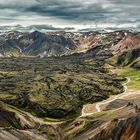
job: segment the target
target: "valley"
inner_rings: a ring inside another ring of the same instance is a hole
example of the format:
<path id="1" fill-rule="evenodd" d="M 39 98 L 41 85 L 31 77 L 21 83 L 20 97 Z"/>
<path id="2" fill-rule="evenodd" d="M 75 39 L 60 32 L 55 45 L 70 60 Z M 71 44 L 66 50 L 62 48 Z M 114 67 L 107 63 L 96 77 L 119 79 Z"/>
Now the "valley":
<path id="1" fill-rule="evenodd" d="M 4 140 L 8 140 L 12 137 L 13 140 L 20 140 L 22 139 L 31 140 L 110 140 L 108 139 L 127 140 L 131 136 L 131 140 L 140 138 L 139 133 L 140 123 L 139 125 L 140 103 L 140 70 L 139 66 L 140 50 L 140 34 L 122 30 L 109 33 L 91 32 L 69 33 L 70 32 L 42 33 L 37 31 L 30 33 L 10 32 L 0 35 L 0 111 L 0 139 Z"/>
<path id="2" fill-rule="evenodd" d="M 20 0 L 0 0 L 0 93 L 0 140 L 140 140 L 140 11 L 140 0 Z"/>

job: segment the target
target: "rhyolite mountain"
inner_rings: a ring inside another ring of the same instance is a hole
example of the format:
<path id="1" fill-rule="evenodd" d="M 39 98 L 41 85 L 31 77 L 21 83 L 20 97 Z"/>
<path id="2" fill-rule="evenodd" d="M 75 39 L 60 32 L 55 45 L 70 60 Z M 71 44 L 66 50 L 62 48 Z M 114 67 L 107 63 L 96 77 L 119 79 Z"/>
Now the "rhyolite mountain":
<path id="1" fill-rule="evenodd" d="M 43 57 L 54 56 L 58 56 L 67 55 L 79 52 L 86 52 L 87 50 L 95 48 L 100 46 L 109 45 L 109 49 L 111 49 L 114 54 L 120 53 L 130 49 L 139 48 L 140 44 L 140 34 L 138 33 L 134 33 L 127 31 L 118 31 L 109 33 L 91 32 L 82 32 L 78 33 L 66 32 L 44 33 L 36 31 L 31 33 L 23 33 L 15 31 L 10 31 L 12 32 L 7 32 L 0 35 L 0 52 L 1 56 L 39 56 Z"/>

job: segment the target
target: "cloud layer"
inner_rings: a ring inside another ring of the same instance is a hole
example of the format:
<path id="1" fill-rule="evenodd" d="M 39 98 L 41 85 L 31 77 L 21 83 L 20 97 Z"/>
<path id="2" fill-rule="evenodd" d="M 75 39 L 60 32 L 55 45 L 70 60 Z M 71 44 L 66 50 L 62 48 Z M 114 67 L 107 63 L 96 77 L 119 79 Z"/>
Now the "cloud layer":
<path id="1" fill-rule="evenodd" d="M 0 0 L 0 21 L 1 25 L 9 25 L 20 24 L 24 26 L 35 25 L 35 24 L 42 25 L 52 25 L 56 27 L 56 28 L 60 27 L 64 27 L 69 26 L 67 27 L 84 28 L 125 28 L 123 27 L 130 28 L 139 28 L 140 26 L 140 18 L 139 14 L 140 8 L 140 0 L 87 0 L 89 1 L 81 0 L 26 0 L 22 1 L 16 0 Z"/>

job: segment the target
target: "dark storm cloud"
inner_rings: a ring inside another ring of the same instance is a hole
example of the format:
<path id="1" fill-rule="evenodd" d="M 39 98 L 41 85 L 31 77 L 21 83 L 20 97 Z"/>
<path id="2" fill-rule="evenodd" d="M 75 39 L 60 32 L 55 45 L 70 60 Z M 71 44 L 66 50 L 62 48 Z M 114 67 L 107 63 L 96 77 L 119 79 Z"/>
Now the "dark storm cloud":
<path id="1" fill-rule="evenodd" d="M 17 11 L 17 14 L 15 11 L 14 15 L 17 16 L 23 15 L 28 13 L 31 12 L 35 13 L 36 15 L 45 16 L 53 16 L 57 18 L 60 18 L 68 20 L 72 19 L 76 20 L 80 20 L 80 21 L 84 19 L 87 20 L 93 20 L 98 18 L 104 18 L 105 16 L 109 11 L 106 10 L 102 8 L 102 6 L 97 3 L 92 3 L 87 5 L 85 4 L 84 6 L 84 0 L 82 6 L 79 0 L 79 2 L 73 2 L 62 0 L 56 1 L 52 0 L 42 1 L 36 0 L 36 4 L 35 2 L 33 3 L 27 4 L 25 0 L 25 3 L 19 3 L 17 4 L 15 0 L 12 4 L 8 4 L 4 3 L 0 5 L 0 9 L 8 9 Z"/>
<path id="2" fill-rule="evenodd" d="M 140 0 L 87 0 L 89 1 L 81 0 L 26 0 L 22 1 L 16 0 L 1 0 L 0 3 L 0 12 L 5 11 L 0 16 L 0 21 L 2 22 L 10 20 L 13 16 L 17 21 L 22 20 L 27 21 L 25 20 L 30 19 L 30 16 L 35 18 L 39 20 L 38 17 L 42 18 L 47 17 L 46 23 L 47 22 L 48 22 L 51 17 L 55 18 L 59 25 L 59 20 L 63 20 L 63 22 L 67 22 L 69 24 L 74 21 L 79 24 L 90 24 L 94 23 L 99 24 L 109 23 L 113 23 L 117 25 L 120 24 L 125 24 L 129 23 L 139 24 L 140 22 L 140 18 L 139 14 L 140 8 Z M 12 20 L 15 21 L 15 19 Z"/>
<path id="3" fill-rule="evenodd" d="M 70 20 L 72 19 L 81 21 L 82 20 L 93 20 L 101 18 L 103 18 L 107 15 L 105 14 L 111 14 L 111 13 L 105 10 L 99 5 L 95 4 L 93 8 L 92 6 L 90 7 L 84 7 L 86 8 L 79 6 L 81 5 L 55 5 L 51 6 L 47 5 L 40 5 L 42 4 L 34 6 L 24 9 L 26 10 L 24 11 L 33 12 L 34 12 L 42 16 L 53 16 L 58 18 L 67 19 L 65 20 Z"/>

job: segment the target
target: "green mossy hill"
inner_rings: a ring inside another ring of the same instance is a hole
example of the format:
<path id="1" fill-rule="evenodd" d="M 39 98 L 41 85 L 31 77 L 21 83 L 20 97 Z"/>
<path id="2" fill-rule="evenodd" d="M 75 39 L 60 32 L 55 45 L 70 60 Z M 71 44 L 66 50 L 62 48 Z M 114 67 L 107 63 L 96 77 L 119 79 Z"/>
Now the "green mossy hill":
<path id="1" fill-rule="evenodd" d="M 140 63 L 139 65 L 140 61 L 140 48 L 136 48 L 138 49 L 134 49 L 126 51 L 122 53 L 118 54 L 115 56 L 109 59 L 108 62 L 109 63 L 114 66 L 128 66 L 136 68 L 140 68 Z"/>
<path id="2" fill-rule="evenodd" d="M 136 59 L 131 65 L 131 67 L 135 68 L 136 69 L 140 69 L 140 57 Z"/>
<path id="3" fill-rule="evenodd" d="M 118 57 L 117 64 L 125 66 L 130 64 L 135 61 L 139 56 L 140 58 L 140 48 L 136 49 L 134 49 L 123 53 Z"/>

